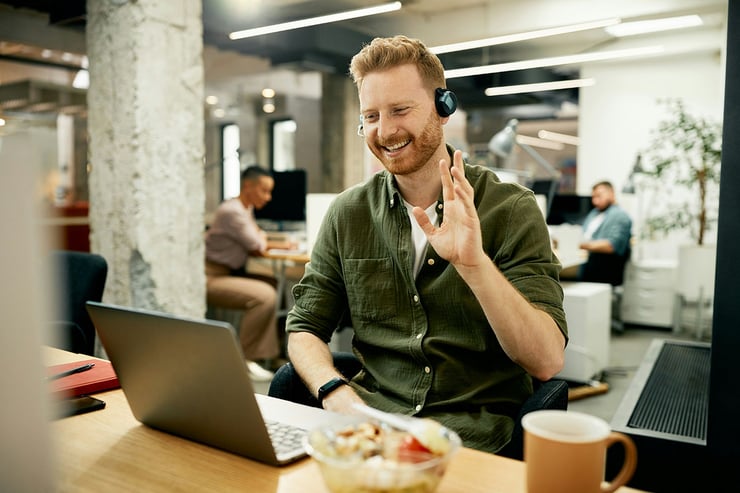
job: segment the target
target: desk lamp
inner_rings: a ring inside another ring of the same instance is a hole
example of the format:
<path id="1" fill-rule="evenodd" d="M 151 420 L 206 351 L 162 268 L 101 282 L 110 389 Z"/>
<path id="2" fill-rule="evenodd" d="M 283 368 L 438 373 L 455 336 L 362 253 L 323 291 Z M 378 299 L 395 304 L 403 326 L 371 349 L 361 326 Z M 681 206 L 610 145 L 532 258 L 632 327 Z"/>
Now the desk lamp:
<path id="1" fill-rule="evenodd" d="M 561 172 L 555 168 L 549 163 L 536 151 L 531 146 L 517 141 L 516 139 L 518 119 L 512 119 L 507 122 L 505 127 L 494 135 L 490 140 L 488 144 L 488 149 L 496 155 L 506 159 L 511 154 L 515 143 L 520 147 L 541 166 L 548 172 L 549 178 L 549 188 L 546 195 L 547 201 L 546 211 L 549 215 L 550 208 L 561 178 Z"/>

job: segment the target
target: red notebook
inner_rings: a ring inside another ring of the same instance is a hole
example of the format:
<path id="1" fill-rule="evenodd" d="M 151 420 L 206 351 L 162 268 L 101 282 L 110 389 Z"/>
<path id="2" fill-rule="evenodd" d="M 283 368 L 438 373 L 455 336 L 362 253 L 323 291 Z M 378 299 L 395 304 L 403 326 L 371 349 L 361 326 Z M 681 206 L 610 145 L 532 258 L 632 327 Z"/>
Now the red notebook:
<path id="1" fill-rule="evenodd" d="M 111 364 L 109 361 L 97 359 L 89 359 L 80 361 L 47 367 L 47 375 L 50 376 L 88 364 L 94 363 L 94 367 L 86 371 L 76 373 L 55 379 L 49 380 L 50 389 L 53 394 L 60 397 L 71 397 L 99 392 L 119 388 L 120 384 Z"/>

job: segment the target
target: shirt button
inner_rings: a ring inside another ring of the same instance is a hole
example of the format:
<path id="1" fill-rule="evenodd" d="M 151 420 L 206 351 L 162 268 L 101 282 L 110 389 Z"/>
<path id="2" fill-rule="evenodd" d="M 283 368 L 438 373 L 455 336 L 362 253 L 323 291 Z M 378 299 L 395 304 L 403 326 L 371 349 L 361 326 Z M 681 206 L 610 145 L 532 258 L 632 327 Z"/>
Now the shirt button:
<path id="1" fill-rule="evenodd" d="M 423 407 L 419 404 L 420 405 L 416 405 L 415 408 L 416 411 L 420 411 L 422 408 Z"/>
<path id="2" fill-rule="evenodd" d="M 442 203 L 438 203 L 437 208 L 438 210 L 442 210 L 443 209 L 443 205 Z"/>
<path id="3" fill-rule="evenodd" d="M 422 337 L 422 334 L 420 333 L 416 335 L 416 338 L 419 339 Z"/>
<path id="4" fill-rule="evenodd" d="M 413 297 L 413 301 L 416 302 L 420 301 L 419 300 L 419 299 L 418 295 L 414 295 Z"/>
<path id="5" fill-rule="evenodd" d="M 433 265 L 435 264 L 435 260 L 432 258 L 431 258 L 427 260 L 428 265 L 432 266 Z"/>
<path id="6" fill-rule="evenodd" d="M 429 374 L 431 371 L 430 367 L 426 366 L 424 369 L 425 373 Z"/>

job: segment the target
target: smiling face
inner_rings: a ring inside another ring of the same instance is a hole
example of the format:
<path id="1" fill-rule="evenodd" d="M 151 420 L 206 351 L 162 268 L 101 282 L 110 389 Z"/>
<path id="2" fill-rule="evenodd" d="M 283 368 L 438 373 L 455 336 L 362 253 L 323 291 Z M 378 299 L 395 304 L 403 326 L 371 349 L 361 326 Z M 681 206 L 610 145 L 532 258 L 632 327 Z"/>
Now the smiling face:
<path id="1" fill-rule="evenodd" d="M 448 120 L 437 114 L 433 100 L 433 91 L 424 86 L 416 66 L 408 63 L 391 68 L 366 74 L 362 82 L 359 94 L 364 133 L 367 146 L 389 172 L 398 175 L 410 174 L 424 167 L 444 145 L 442 125 Z"/>

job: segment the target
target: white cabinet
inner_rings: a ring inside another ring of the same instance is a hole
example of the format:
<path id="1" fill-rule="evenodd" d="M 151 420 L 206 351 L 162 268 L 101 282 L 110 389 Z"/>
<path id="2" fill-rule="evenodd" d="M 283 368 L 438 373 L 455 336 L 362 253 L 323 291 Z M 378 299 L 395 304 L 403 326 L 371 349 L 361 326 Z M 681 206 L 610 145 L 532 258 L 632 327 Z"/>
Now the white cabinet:
<path id="1" fill-rule="evenodd" d="M 563 282 L 564 299 L 563 304 L 568 326 L 569 341 L 565 353 L 565 365 L 558 377 L 567 380 L 579 382 L 587 382 L 600 374 L 609 364 L 609 346 L 611 330 L 611 285 L 602 283 L 594 283 L 580 282 L 571 283 Z"/>
<path id="2" fill-rule="evenodd" d="M 623 294 L 621 309 L 622 320 L 626 323 L 667 328 L 672 328 L 673 320 L 677 274 L 677 263 L 673 261 L 651 260 L 635 261 L 628 262 L 625 269 L 625 276 L 622 288 Z"/>

